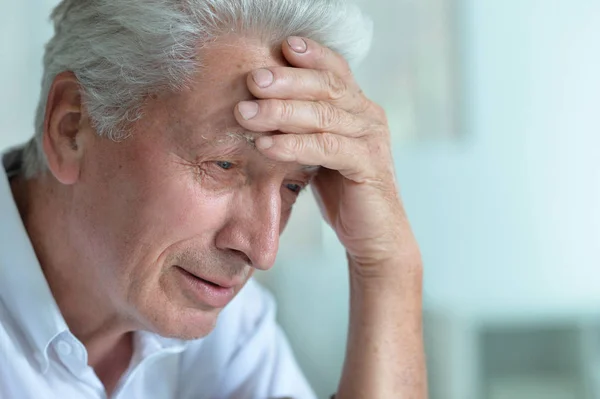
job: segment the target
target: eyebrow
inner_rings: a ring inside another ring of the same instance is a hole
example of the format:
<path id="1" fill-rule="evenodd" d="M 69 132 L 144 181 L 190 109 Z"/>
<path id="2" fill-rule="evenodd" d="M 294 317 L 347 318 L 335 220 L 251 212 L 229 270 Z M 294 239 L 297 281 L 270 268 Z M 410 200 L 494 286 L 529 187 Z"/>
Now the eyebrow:
<path id="1" fill-rule="evenodd" d="M 230 144 L 233 142 L 238 142 L 245 143 L 255 149 L 255 140 L 258 133 L 242 132 L 227 132 L 224 134 L 207 141 L 209 143 L 215 145 Z"/>
<path id="2" fill-rule="evenodd" d="M 244 144 L 254 150 L 256 150 L 255 142 L 256 138 L 260 137 L 260 133 L 245 131 L 243 132 L 227 132 L 223 135 L 211 139 L 207 139 L 206 143 L 214 146 L 236 144 Z M 318 171 L 321 167 L 320 165 L 301 165 L 301 169 L 302 171 L 310 173 Z"/>

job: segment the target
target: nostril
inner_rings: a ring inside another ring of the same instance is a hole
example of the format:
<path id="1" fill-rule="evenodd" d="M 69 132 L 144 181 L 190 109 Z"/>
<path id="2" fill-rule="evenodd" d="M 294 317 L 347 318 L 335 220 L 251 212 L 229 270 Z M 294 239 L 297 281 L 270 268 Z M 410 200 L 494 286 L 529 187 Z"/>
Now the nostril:
<path id="1" fill-rule="evenodd" d="M 252 262 L 250 258 L 243 252 L 239 250 L 233 249 L 231 249 L 231 250 L 235 256 L 236 256 L 240 259 L 247 265 L 252 266 Z"/>

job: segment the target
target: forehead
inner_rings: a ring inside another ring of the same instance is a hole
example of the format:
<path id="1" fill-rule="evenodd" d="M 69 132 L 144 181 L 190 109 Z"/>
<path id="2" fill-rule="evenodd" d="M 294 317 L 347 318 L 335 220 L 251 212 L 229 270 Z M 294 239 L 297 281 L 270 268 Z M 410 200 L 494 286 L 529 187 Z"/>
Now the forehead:
<path id="1" fill-rule="evenodd" d="M 198 158 L 204 155 L 251 153 L 266 164 L 270 169 L 282 163 L 270 161 L 258 153 L 254 146 L 255 139 L 265 133 L 244 130 L 237 122 L 234 116 L 234 109 L 238 101 L 254 99 L 247 87 L 246 80 L 249 72 L 257 68 L 273 66 L 288 66 L 281 52 L 280 45 L 269 46 L 257 40 L 234 37 L 224 37 L 201 48 L 202 67 L 188 86 L 181 92 L 171 95 L 149 110 L 153 120 L 151 127 L 161 132 L 162 140 L 166 139 L 182 154 L 192 157 Z M 313 174 L 320 168 L 316 166 L 285 164 L 281 170 L 298 170 Z"/>
<path id="2" fill-rule="evenodd" d="M 224 86 L 225 90 L 233 86 L 233 80 L 244 76 L 253 69 L 263 67 L 288 65 L 281 52 L 280 44 L 274 45 L 265 43 L 262 40 L 231 35 L 221 37 L 199 47 L 199 53 L 202 66 L 197 74 L 197 81 Z M 222 78 L 228 78 L 229 84 Z"/>
<path id="3" fill-rule="evenodd" d="M 232 36 L 221 38 L 199 48 L 202 66 L 186 89 L 170 98 L 167 104 L 170 122 L 178 134 L 178 139 L 197 145 L 206 140 L 214 139 L 228 141 L 232 135 L 256 138 L 260 133 L 244 131 L 236 122 L 233 112 L 237 102 L 254 98 L 247 88 L 246 81 L 249 72 L 262 67 L 286 65 L 279 47 L 269 46 L 257 40 Z"/>

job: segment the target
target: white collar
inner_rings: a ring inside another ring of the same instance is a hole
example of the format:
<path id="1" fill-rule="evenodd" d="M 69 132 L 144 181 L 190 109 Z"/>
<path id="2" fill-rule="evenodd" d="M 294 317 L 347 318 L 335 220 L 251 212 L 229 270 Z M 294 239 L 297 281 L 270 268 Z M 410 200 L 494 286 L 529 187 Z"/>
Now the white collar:
<path id="1" fill-rule="evenodd" d="M 21 149 L 16 149 L 6 153 L 2 158 L 4 168 L 0 169 L 0 213 L 2 221 L 0 225 L 0 300 L 23 331 L 34 351 L 34 355 L 44 372 L 48 369 L 48 346 L 53 339 L 68 328 L 51 292 L 22 221 L 11 191 L 9 177 L 20 167 L 21 159 Z"/>

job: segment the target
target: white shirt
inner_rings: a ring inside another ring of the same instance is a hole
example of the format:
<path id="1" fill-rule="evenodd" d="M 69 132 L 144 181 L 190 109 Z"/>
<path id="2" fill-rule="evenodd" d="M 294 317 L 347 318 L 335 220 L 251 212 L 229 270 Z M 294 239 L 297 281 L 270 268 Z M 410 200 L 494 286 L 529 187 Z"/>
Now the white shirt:
<path id="1" fill-rule="evenodd" d="M 251 279 L 237 296 L 221 313 L 214 331 L 203 339 L 188 341 L 164 338 L 152 333 L 139 331 L 134 334 L 134 353 L 130 365 L 111 397 L 117 399 L 215 399 L 219 398 L 258 399 L 289 397 L 296 399 L 311 399 L 315 397 L 298 367 L 285 337 L 275 320 L 275 304 L 271 295 Z M 54 398 L 67 399 L 90 398 L 107 398 L 103 386 L 92 368 L 87 365 L 87 352 L 81 342 L 70 332 L 52 295 L 19 214 L 10 189 L 9 180 L 20 166 L 20 151 L 5 154 L 3 161 L 7 173 L 0 173 L 0 399 L 37 399 Z"/>

